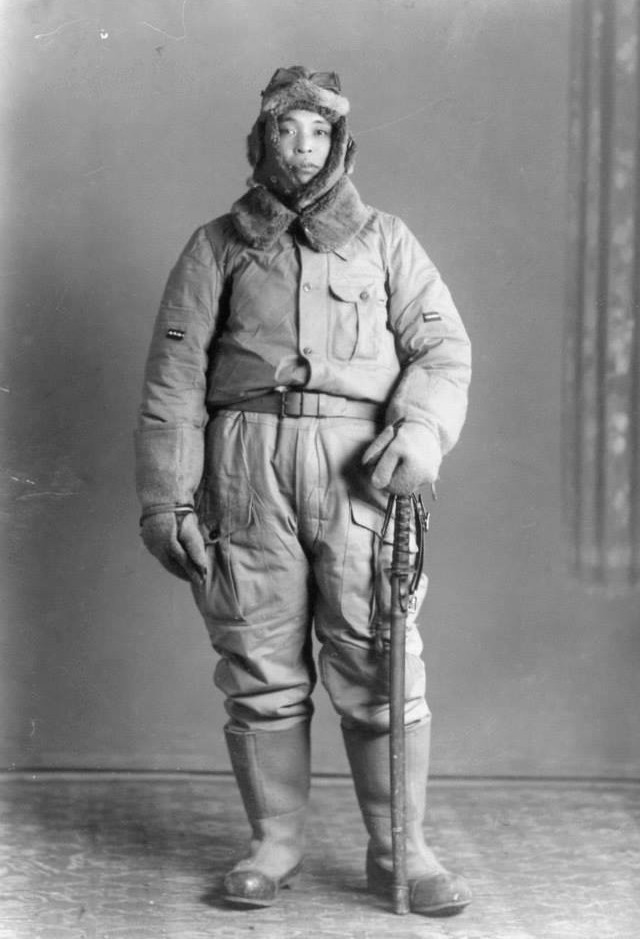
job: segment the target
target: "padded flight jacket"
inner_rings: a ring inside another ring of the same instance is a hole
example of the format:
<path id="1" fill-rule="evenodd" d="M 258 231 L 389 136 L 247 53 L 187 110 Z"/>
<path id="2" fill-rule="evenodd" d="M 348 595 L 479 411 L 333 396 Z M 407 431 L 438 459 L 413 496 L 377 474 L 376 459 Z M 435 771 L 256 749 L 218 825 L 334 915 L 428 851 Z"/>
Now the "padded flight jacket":
<path id="1" fill-rule="evenodd" d="M 192 504 L 203 473 L 204 433 L 210 410 L 263 394 L 282 385 L 386 404 L 386 423 L 403 419 L 426 426 L 439 442 L 444 455 L 456 443 L 465 419 L 470 371 L 470 341 L 448 290 L 423 248 L 400 219 L 372 208 L 367 223 L 343 246 L 327 253 L 314 251 L 287 231 L 269 249 L 250 248 L 238 235 L 229 214 L 200 227 L 190 239 L 169 276 L 156 321 L 147 361 L 136 441 L 137 490 L 144 510 Z"/>

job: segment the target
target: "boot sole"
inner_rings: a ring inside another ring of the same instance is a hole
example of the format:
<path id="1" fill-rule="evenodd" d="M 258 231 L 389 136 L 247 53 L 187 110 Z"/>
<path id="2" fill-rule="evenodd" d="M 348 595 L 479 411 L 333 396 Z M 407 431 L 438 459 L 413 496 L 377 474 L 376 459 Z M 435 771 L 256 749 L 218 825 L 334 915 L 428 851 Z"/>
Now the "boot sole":
<path id="1" fill-rule="evenodd" d="M 410 903 L 410 912 L 418 915 L 422 915 L 432 917 L 446 917 L 455 915 L 461 912 L 470 904 L 471 900 L 466 900 L 459 903 L 453 903 L 449 902 L 442 905 L 417 908 Z M 392 891 L 386 890 L 380 890 L 377 886 L 368 886 L 368 892 L 375 896 L 383 897 L 388 900 L 392 899 L 393 895 Z"/>
<path id="2" fill-rule="evenodd" d="M 417 909 L 411 907 L 410 911 L 419 915 L 438 917 L 444 917 L 456 915 L 464 910 L 471 903 L 471 898 L 458 903 L 449 901 L 442 905 L 424 907 Z M 393 891 L 388 886 L 377 883 L 368 882 L 367 885 L 368 892 L 375 896 L 382 897 L 389 899 L 393 899 Z"/>
<path id="3" fill-rule="evenodd" d="M 444 917 L 456 915 L 464 910 L 468 906 L 471 901 L 467 901 L 457 904 L 451 904 L 451 903 L 441 906 L 424 908 L 419 910 L 412 909 L 413 912 L 419 915 L 423 915 L 433 917 Z"/>
<path id="4" fill-rule="evenodd" d="M 420 904 L 419 890 L 414 889 L 418 882 L 409 882 L 409 906 L 412 913 L 429 917 L 446 917 L 455 915 L 462 912 L 472 901 L 472 897 L 468 888 L 466 891 L 467 895 L 458 898 L 456 894 L 442 899 L 440 903 Z M 374 862 L 368 854 L 367 859 L 367 886 L 369 893 L 388 899 L 393 899 L 393 874 L 376 866 Z"/>
<path id="5" fill-rule="evenodd" d="M 223 894 L 225 901 L 231 905 L 257 909 L 269 907 L 278 901 L 278 895 L 280 890 L 294 886 L 299 879 L 301 865 L 298 865 L 291 873 L 286 875 L 276 883 L 276 887 L 274 895 L 271 899 L 262 899 L 254 898 L 228 893 Z"/>

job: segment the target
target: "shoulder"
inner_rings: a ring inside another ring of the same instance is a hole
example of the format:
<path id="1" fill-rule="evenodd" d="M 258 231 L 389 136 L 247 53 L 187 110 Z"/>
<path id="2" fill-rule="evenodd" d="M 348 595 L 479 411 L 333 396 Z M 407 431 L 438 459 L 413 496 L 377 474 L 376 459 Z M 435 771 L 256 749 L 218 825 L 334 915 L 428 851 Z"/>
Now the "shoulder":
<path id="1" fill-rule="evenodd" d="M 370 244 L 375 243 L 379 246 L 385 265 L 388 269 L 402 263 L 409 263 L 415 254 L 424 252 L 424 248 L 407 225 L 399 216 L 372 206 L 366 206 L 370 211 L 369 217 L 361 233 L 362 239 Z"/>
<path id="2" fill-rule="evenodd" d="M 391 244 L 403 239 L 414 239 L 415 237 L 406 224 L 400 217 L 392 213 L 385 211 L 373 206 L 367 205 L 366 207 L 369 211 L 369 217 L 364 229 L 378 236 L 386 243 Z"/>
<path id="3" fill-rule="evenodd" d="M 182 252 L 182 256 L 202 265 L 209 267 L 215 265 L 223 269 L 227 257 L 230 251 L 238 246 L 238 238 L 231 214 L 227 213 L 198 226 L 188 240 Z"/>

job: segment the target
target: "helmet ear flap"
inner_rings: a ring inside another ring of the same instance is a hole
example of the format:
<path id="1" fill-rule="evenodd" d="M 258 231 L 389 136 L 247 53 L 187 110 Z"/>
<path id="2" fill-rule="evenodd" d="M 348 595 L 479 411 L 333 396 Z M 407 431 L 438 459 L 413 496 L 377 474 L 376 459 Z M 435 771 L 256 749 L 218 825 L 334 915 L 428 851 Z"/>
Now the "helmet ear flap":
<path id="1" fill-rule="evenodd" d="M 357 149 L 356 141 L 349 135 L 345 153 L 344 162 L 345 172 L 350 175 L 353 171 L 355 166 L 355 160 Z"/>
<path id="2" fill-rule="evenodd" d="M 264 122 L 258 119 L 254 124 L 247 138 L 247 156 L 249 164 L 254 168 L 262 161 L 265 152 L 264 147 Z"/>

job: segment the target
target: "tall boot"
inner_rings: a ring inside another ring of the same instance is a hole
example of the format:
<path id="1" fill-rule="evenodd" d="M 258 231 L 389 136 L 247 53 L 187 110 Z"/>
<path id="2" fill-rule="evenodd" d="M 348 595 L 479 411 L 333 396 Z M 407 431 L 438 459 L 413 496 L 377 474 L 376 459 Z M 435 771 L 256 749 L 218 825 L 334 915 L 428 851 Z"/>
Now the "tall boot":
<path id="1" fill-rule="evenodd" d="M 423 829 L 429 761 L 430 727 L 429 722 L 407 727 L 405 735 L 406 777 L 406 845 L 410 908 L 412 912 L 430 916 L 452 915 L 461 911 L 471 901 L 471 892 L 463 878 L 448 871 L 439 861 L 425 842 Z M 393 892 L 393 864 L 390 802 L 391 798 L 389 740 L 388 733 L 377 734 L 364 730 L 342 728 L 357 797 L 369 838 L 366 864 L 368 888 L 374 894 L 391 897 Z"/>
<path id="2" fill-rule="evenodd" d="M 270 906 L 276 898 L 279 888 L 290 883 L 300 870 L 303 853 L 303 834 L 310 783 L 310 759 L 309 722 L 303 722 L 281 731 L 245 732 L 226 727 L 225 735 L 233 769 L 252 831 L 249 855 L 234 866 L 224 879 L 224 894 L 228 901 L 254 907 Z"/>

